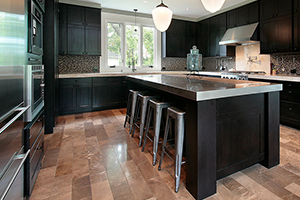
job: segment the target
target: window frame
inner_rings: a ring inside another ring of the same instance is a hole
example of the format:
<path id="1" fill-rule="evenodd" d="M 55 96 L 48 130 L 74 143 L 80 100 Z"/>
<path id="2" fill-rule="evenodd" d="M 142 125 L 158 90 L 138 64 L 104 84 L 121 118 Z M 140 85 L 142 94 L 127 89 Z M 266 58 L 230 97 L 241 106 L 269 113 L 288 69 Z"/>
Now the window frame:
<path id="1" fill-rule="evenodd" d="M 154 71 L 161 70 L 161 49 L 160 51 L 161 45 L 161 36 L 160 32 L 156 29 L 152 19 L 148 18 L 136 17 L 136 23 L 134 22 L 134 18 L 131 16 L 120 15 L 108 13 L 105 13 L 103 18 L 102 29 L 103 27 L 102 35 L 103 47 L 102 45 L 103 54 L 101 59 L 101 63 L 100 72 L 115 72 L 113 71 L 123 72 L 130 71 L 131 67 L 126 66 L 126 51 L 125 47 L 126 37 L 126 25 L 135 25 L 139 27 L 139 47 L 138 62 L 135 66 L 138 71 Z M 121 48 L 122 66 L 115 66 L 115 68 L 111 68 L 108 65 L 108 49 L 107 47 L 108 43 L 108 39 L 107 34 L 108 36 L 107 23 L 117 23 L 122 25 L 121 36 Z M 147 65 L 143 65 L 143 27 L 154 27 L 154 36 L 153 40 L 154 42 L 154 49 L 153 68 L 151 68 Z M 108 16 L 113 14 L 113 18 Z M 107 18 L 105 14 L 108 14 Z"/>

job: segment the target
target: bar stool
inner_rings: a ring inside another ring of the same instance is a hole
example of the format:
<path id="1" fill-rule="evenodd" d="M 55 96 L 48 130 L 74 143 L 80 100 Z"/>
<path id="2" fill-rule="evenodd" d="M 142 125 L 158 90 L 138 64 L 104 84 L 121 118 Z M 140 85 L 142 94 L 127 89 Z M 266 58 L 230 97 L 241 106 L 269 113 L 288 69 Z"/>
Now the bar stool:
<path id="1" fill-rule="evenodd" d="M 129 90 L 129 92 L 127 104 L 127 108 L 125 120 L 124 125 L 125 128 L 126 124 L 128 121 L 129 120 L 130 129 L 129 133 L 131 133 L 132 125 L 133 125 L 133 121 L 135 113 L 137 100 L 137 95 L 141 93 L 145 93 L 145 94 L 148 92 L 143 91 Z"/>
<path id="2" fill-rule="evenodd" d="M 152 99 L 154 100 L 149 100 L 148 107 L 148 111 L 146 124 L 146 128 L 144 136 L 144 141 L 142 150 L 143 152 L 146 144 L 147 138 L 151 141 L 153 142 L 153 166 L 154 166 L 156 161 L 157 155 L 158 146 L 159 140 L 160 129 L 162 116 L 163 109 L 169 108 L 168 107 L 172 104 L 169 102 L 163 102 L 159 100 L 155 99 L 156 100 Z M 152 141 L 148 135 L 149 129 L 152 116 L 153 113 L 154 122 L 153 123 L 154 137 Z"/>
<path id="3" fill-rule="evenodd" d="M 146 95 L 139 93 L 137 99 L 137 104 L 134 118 L 132 132 L 132 137 L 133 137 L 135 132 L 135 128 L 138 127 L 139 129 L 140 134 L 139 135 L 139 146 L 141 146 L 143 137 L 145 120 L 146 118 L 146 113 L 149 100 L 155 99 L 159 99 L 159 96 L 155 95 Z"/>
<path id="4" fill-rule="evenodd" d="M 180 181 L 181 169 L 181 165 L 185 163 L 185 160 L 183 163 L 182 158 L 182 156 L 184 140 L 184 130 L 185 112 L 182 111 L 177 108 L 173 107 L 169 107 L 167 111 L 167 115 L 166 124 L 163 143 L 162 150 L 161 158 L 159 164 L 158 170 L 160 171 L 162 162 L 163 160 L 164 154 L 165 152 L 169 158 L 174 161 L 171 156 L 172 155 L 169 155 L 166 149 L 168 147 L 166 144 L 167 142 L 169 130 L 170 122 L 171 118 L 175 120 L 175 191 L 177 194 L 178 190 Z M 174 145 L 170 145 L 168 146 L 173 146 Z"/>

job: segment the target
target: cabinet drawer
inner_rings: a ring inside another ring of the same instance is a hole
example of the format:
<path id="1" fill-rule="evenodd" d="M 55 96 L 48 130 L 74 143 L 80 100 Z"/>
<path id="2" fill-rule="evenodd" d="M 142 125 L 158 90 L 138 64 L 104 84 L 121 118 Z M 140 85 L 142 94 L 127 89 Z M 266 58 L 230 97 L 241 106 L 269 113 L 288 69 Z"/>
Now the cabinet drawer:
<path id="1" fill-rule="evenodd" d="M 280 104 L 281 104 L 280 107 L 280 112 L 282 117 L 289 118 L 296 120 L 299 120 L 300 122 L 300 104 L 293 103 L 289 102 L 281 101 Z"/>
<path id="2" fill-rule="evenodd" d="M 36 179 L 41 166 L 41 161 L 44 150 L 44 134 L 40 134 L 31 150 L 30 155 L 30 191 L 32 191 Z"/>
<path id="3" fill-rule="evenodd" d="M 115 82 L 119 82 L 123 81 L 123 77 L 95 77 L 97 78 L 93 78 L 93 84 L 96 83 L 100 83 Z"/>
<path id="4" fill-rule="evenodd" d="M 59 79 L 60 84 L 66 85 L 71 84 L 91 84 L 92 82 L 92 78 L 62 78 L 64 79 Z"/>
<path id="5" fill-rule="evenodd" d="M 283 82 L 283 91 L 281 93 L 281 97 L 280 95 L 281 100 L 294 102 L 295 103 L 300 103 L 300 84 L 298 83 L 289 82 L 285 82 L 284 84 Z"/>

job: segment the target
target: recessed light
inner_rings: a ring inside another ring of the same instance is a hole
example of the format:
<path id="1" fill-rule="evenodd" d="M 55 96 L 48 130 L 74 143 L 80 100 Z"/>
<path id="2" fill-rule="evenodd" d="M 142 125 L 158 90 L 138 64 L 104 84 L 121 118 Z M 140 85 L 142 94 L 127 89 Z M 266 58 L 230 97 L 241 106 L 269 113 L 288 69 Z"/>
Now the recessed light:
<path id="1" fill-rule="evenodd" d="M 187 8 L 186 8 L 187 11 L 191 9 Z"/>
<path id="2" fill-rule="evenodd" d="M 144 3 L 147 3 L 147 0 L 144 0 Z"/>

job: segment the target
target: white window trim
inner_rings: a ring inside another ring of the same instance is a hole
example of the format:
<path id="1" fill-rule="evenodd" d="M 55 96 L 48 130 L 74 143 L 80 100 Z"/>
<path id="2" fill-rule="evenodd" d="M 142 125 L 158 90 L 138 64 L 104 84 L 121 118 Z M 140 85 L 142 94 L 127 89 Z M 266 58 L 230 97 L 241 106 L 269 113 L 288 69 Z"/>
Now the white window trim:
<path id="1" fill-rule="evenodd" d="M 123 15 L 103 12 L 101 17 L 102 22 L 101 27 L 102 32 L 101 37 L 101 41 L 102 43 L 101 48 L 102 55 L 100 59 L 100 73 L 119 72 L 130 72 L 133 70 L 124 64 L 126 63 L 125 38 L 126 25 L 130 24 L 131 25 L 135 24 L 134 20 L 134 16 Z M 123 66 L 117 66 L 114 68 L 110 68 L 107 63 L 108 59 L 107 50 L 108 39 L 107 38 L 107 22 L 118 23 L 122 23 L 122 48 L 121 53 L 123 58 L 122 63 L 123 61 Z M 154 71 L 161 71 L 161 33 L 155 28 L 154 31 L 154 53 L 156 53 L 154 56 L 154 63 L 153 68 L 149 68 L 149 66 L 142 66 L 142 60 L 143 52 L 139 49 L 139 55 L 138 66 L 136 66 L 137 72 Z M 139 27 L 142 34 L 143 27 L 155 27 L 155 26 L 152 19 L 148 18 L 136 17 L 136 25 Z M 142 43 L 142 35 L 140 33 L 139 43 Z M 142 48 L 142 44 L 138 46 Z"/>

